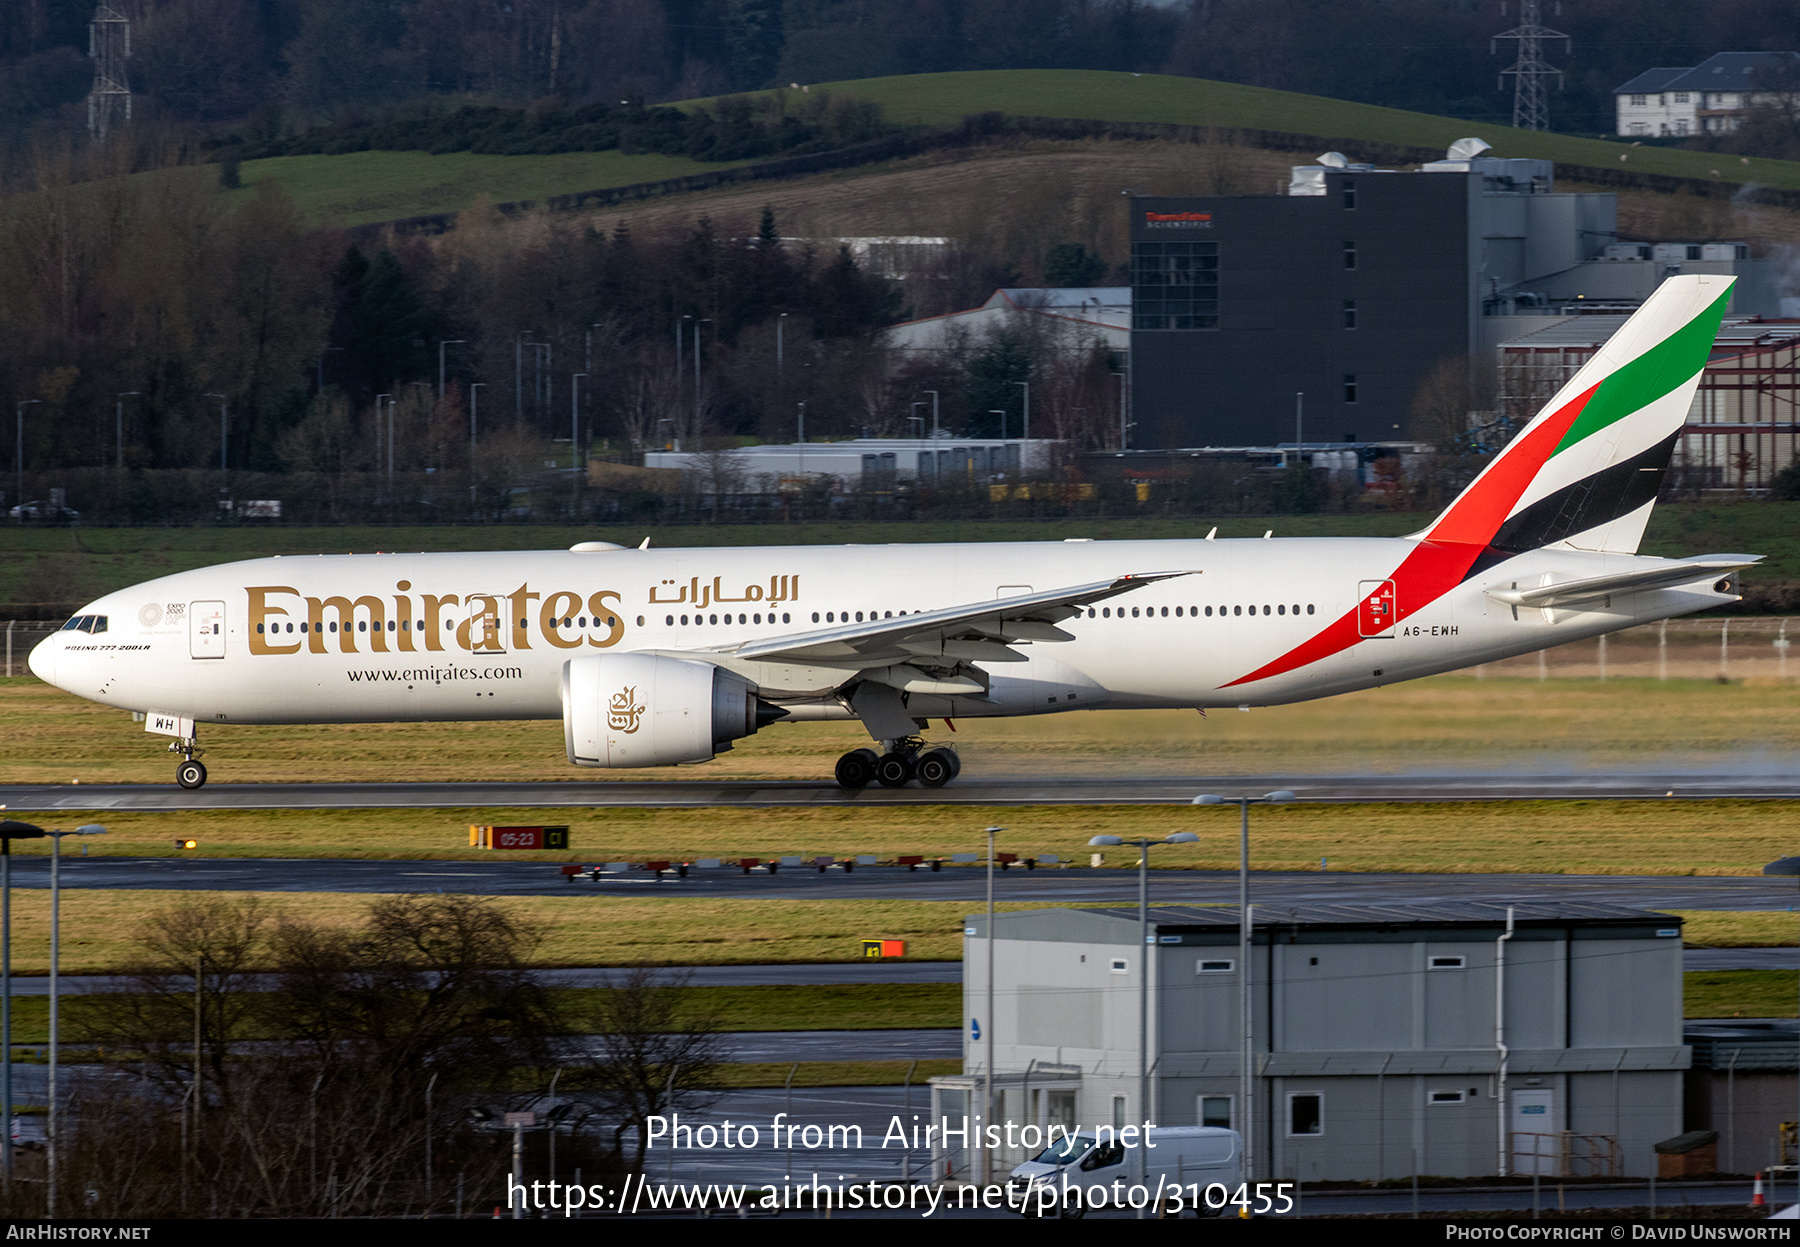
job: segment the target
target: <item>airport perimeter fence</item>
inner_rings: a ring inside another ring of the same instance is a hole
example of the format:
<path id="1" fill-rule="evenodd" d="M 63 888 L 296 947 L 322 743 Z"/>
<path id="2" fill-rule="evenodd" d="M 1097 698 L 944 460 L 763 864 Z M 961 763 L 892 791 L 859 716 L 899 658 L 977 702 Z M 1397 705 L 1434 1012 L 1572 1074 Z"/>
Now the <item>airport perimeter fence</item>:
<path id="1" fill-rule="evenodd" d="M 1792 639 L 1800 639 L 1800 617 L 1736 617 L 1667 620 L 1471 668 L 1477 679 L 1625 678 L 1749 680 L 1800 680 L 1800 655 L 1790 661 Z M 3 622 L 5 676 L 25 675 L 30 648 L 62 626 L 62 620 L 7 620 Z"/>
<path id="2" fill-rule="evenodd" d="M 1800 655 L 1790 662 L 1791 640 L 1800 638 L 1800 617 L 1734 617 L 1671 619 L 1475 667 L 1471 674 L 1480 679 L 1625 678 L 1740 680 L 1749 679 L 1785 681 L 1800 677 Z"/>

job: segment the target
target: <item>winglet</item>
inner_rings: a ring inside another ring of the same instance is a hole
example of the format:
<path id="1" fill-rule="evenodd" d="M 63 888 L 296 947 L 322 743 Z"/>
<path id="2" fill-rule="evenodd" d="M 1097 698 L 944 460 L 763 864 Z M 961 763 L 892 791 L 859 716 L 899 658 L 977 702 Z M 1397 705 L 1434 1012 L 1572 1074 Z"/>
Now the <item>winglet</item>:
<path id="1" fill-rule="evenodd" d="M 645 550 L 650 549 L 651 539 L 648 535 L 645 538 L 638 548 L 640 550 Z"/>

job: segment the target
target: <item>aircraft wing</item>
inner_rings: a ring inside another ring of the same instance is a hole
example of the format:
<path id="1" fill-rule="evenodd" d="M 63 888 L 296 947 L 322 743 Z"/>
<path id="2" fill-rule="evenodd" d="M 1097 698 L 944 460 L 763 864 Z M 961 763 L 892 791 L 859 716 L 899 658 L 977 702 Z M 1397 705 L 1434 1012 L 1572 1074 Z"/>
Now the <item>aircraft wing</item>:
<path id="1" fill-rule="evenodd" d="M 1662 565 L 1599 576 L 1524 588 L 1513 586 L 1492 586 L 1484 590 L 1487 596 L 1501 603 L 1518 607 L 1550 607 L 1591 600 L 1608 595 L 1670 587 L 1714 577 L 1758 563 L 1765 556 L 1737 554 L 1716 554 L 1681 560 L 1672 560 Z"/>
<path id="2" fill-rule="evenodd" d="M 1097 603 L 1166 579 L 1195 573 L 1171 571 L 1122 575 L 1114 579 L 1048 591 L 984 600 L 964 605 L 835 626 L 689 652 L 729 656 L 738 660 L 858 669 L 892 663 L 921 663 L 938 668 L 967 662 L 1025 662 L 1025 656 L 1009 646 L 1014 641 L 1066 641 L 1074 638 L 1054 625 Z"/>

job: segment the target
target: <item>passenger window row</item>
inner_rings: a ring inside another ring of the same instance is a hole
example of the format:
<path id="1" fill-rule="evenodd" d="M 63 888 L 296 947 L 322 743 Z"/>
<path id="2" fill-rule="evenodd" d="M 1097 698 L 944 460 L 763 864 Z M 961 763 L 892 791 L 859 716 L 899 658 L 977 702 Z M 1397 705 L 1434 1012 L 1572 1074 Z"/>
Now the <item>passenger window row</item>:
<path id="1" fill-rule="evenodd" d="M 1256 605 L 1218 606 L 1215 611 L 1219 617 L 1251 615 L 1275 616 L 1302 615 L 1301 604 Z M 1215 607 L 1172 607 L 1174 617 L 1214 617 Z M 1125 608 L 1102 607 L 1097 610 L 1090 607 L 1085 614 L 1088 619 L 1103 618 L 1126 618 Z M 1159 609 L 1154 607 L 1147 608 L 1131 607 L 1130 617 L 1139 618 L 1141 609 L 1143 617 L 1158 617 Z M 1316 613 L 1315 604 L 1306 604 L 1303 611 L 1308 616 Z M 1160 617 L 1170 617 L 1171 607 L 1160 608 Z"/>
<path id="2" fill-rule="evenodd" d="M 722 616 L 716 614 L 691 616 L 691 625 L 716 625 L 720 623 L 731 624 L 734 619 L 733 614 L 727 613 Z M 752 623 L 763 624 L 765 620 L 763 613 L 747 614 L 740 613 L 735 616 L 736 623 L 741 624 Z M 690 616 L 685 614 L 680 616 L 670 615 L 665 617 L 665 626 L 690 626 Z M 768 612 L 766 622 L 770 624 L 777 622 L 775 612 Z M 780 617 L 780 623 L 791 623 L 791 615 L 784 612 Z M 642 616 L 638 623 L 642 626 Z"/>

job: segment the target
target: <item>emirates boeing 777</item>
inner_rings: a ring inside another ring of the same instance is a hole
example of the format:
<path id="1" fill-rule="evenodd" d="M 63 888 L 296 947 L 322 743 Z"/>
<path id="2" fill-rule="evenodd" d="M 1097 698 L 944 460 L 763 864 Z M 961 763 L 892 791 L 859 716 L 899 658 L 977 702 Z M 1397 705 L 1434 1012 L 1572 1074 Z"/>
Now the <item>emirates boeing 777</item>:
<path id="1" fill-rule="evenodd" d="M 563 719 L 568 762 L 585 767 L 642 768 L 702 762 L 773 723 L 858 719 L 876 744 L 839 757 L 834 776 L 845 787 L 946 784 L 960 771 L 955 751 L 923 739 L 931 720 L 1129 708 L 1260 706 L 1318 698 L 1485 663 L 1737 600 L 1736 574 L 1759 556 L 1643 557 L 1636 551 L 1726 307 L 1730 277 L 1670 277 L 1432 524 L 1406 538 L 1114 541 L 656 550 L 585 541 L 566 551 L 318 556 L 251 560 L 159 578 L 97 599 L 31 652 L 30 668 L 44 680 L 88 700 L 141 713 L 148 731 L 172 737 L 181 786 L 202 786 L 198 725 Z"/>

